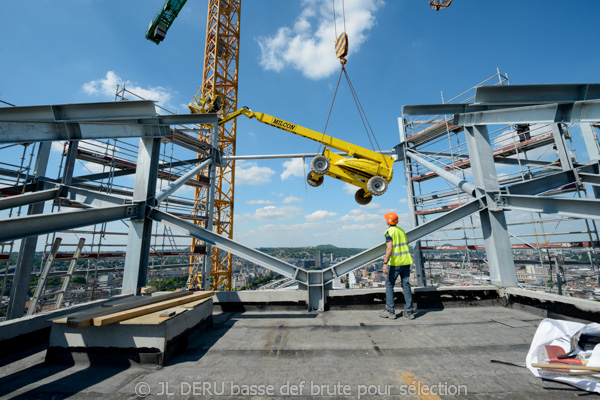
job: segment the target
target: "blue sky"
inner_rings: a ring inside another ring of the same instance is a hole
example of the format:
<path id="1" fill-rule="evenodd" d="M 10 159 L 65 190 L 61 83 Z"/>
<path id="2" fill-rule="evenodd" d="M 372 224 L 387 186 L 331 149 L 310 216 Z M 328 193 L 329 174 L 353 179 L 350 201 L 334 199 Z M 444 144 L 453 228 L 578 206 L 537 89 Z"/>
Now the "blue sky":
<path id="1" fill-rule="evenodd" d="M 511 84 L 597 82 L 600 57 L 597 28 L 590 17 L 600 12 L 600 3 L 589 0 L 578 1 L 508 0 L 500 2 L 468 0 L 455 0 L 450 8 L 437 12 L 429 9 L 427 0 L 345 0 L 346 20 L 350 46 L 347 69 L 382 150 L 391 150 L 399 141 L 397 120 L 404 104 L 441 103 L 440 92 L 451 97 L 496 73 L 496 67 L 509 76 Z M 159 46 L 143 38 L 146 27 L 164 0 L 62 0 L 48 1 L 32 0 L 25 2 L 0 2 L 4 36 L 0 44 L 0 100 L 18 105 L 55 104 L 114 100 L 115 83 L 126 82 L 129 89 L 161 102 L 166 107 L 184 114 L 201 81 L 207 1 L 189 0 L 165 39 Z M 239 104 L 320 131 L 324 128 L 340 69 L 334 57 L 331 0 L 243 0 L 239 87 Z M 321 188 L 306 187 L 302 164 L 287 160 L 255 161 L 238 163 L 235 212 L 235 239 L 252 246 L 296 246 L 330 244 L 347 247 L 370 247 L 382 242 L 385 225 L 382 215 L 392 209 L 402 216 L 405 226 L 409 226 L 402 166 L 397 163 L 394 178 L 387 193 L 363 208 L 354 203 L 354 191 L 329 178 Z M 318 144 L 248 120 L 239 120 L 237 150 L 239 155 L 313 153 L 319 150 Z M 365 147 L 371 147 L 346 84 L 342 81 L 327 133 Z M 336 0 L 336 11 L 339 19 L 342 0 Z M 342 19 L 337 20 L 338 34 L 343 28 Z"/>

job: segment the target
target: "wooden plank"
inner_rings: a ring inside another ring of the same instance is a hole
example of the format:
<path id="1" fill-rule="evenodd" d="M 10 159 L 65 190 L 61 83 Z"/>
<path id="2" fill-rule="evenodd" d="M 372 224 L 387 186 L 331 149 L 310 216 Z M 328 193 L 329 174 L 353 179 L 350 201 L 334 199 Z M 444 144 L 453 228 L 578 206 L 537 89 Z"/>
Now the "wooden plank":
<path id="1" fill-rule="evenodd" d="M 179 315 L 184 313 L 210 300 L 210 298 L 206 298 L 200 300 L 187 303 L 174 307 L 165 310 L 161 310 L 129 319 L 118 322 L 118 324 L 123 325 L 157 325 L 176 317 Z M 171 317 L 160 317 L 161 314 L 165 312 L 169 312 L 173 310 L 176 314 Z"/>
<path id="2" fill-rule="evenodd" d="M 190 309 L 190 308 L 194 308 L 203 303 L 207 301 L 208 301 L 209 298 L 205 298 L 203 299 L 202 299 L 188 303 L 182 304 L 181 307 L 184 307 Z"/>
<path id="3" fill-rule="evenodd" d="M 102 326 L 129 319 L 156 311 L 163 310 L 189 302 L 211 297 L 215 294 L 212 290 L 207 292 L 203 292 L 195 293 L 189 296 L 171 299 L 160 302 L 118 312 L 114 312 L 93 318 L 93 326 Z"/>
<path id="4" fill-rule="evenodd" d="M 119 325 L 158 325 L 188 311 L 188 309 L 182 306 L 177 306 L 165 310 L 161 310 L 129 319 L 118 322 Z M 159 317 L 164 312 L 174 312 L 175 315 L 168 317 Z"/>
<path id="5" fill-rule="evenodd" d="M 99 312 L 103 310 L 102 305 L 98 305 L 98 306 L 81 311 L 76 312 L 65 315 L 55 319 L 48 320 L 54 323 L 67 323 L 67 319 L 71 317 L 75 317 L 95 312 Z"/>
<path id="6" fill-rule="evenodd" d="M 67 320 L 67 326 L 74 328 L 79 328 L 87 326 L 91 326 L 95 317 L 99 317 L 105 315 L 128 310 L 134 308 L 161 302 L 168 299 L 187 297 L 191 295 L 194 292 L 184 291 L 180 291 L 157 296 L 153 296 L 140 298 L 139 297 L 127 302 L 109 307 L 101 307 L 101 310 L 96 309 L 76 315 L 69 316 Z"/>

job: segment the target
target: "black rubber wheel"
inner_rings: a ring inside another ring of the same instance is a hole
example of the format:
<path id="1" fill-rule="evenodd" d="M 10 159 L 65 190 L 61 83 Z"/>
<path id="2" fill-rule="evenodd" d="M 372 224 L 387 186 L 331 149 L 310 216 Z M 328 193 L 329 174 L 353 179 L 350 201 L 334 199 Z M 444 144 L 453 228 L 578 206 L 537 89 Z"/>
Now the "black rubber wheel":
<path id="1" fill-rule="evenodd" d="M 372 196 L 364 197 L 365 193 L 365 192 L 361 187 L 355 194 L 355 201 L 360 205 L 366 205 L 370 203 L 373 197 Z"/>
<path id="2" fill-rule="evenodd" d="M 319 175 L 323 175 L 327 173 L 329 171 L 330 165 L 329 159 L 323 155 L 316 155 L 311 161 L 310 168 L 311 166 L 311 171 L 315 174 Z"/>
<path id="3" fill-rule="evenodd" d="M 379 176 L 372 176 L 368 181 L 366 186 L 369 193 L 375 196 L 379 196 L 384 194 L 388 188 L 388 183 L 383 177 Z"/>
<path id="4" fill-rule="evenodd" d="M 315 187 L 321 186 L 323 184 L 324 180 L 324 176 L 320 175 L 317 175 L 317 179 L 315 179 L 310 175 L 313 173 L 309 173 L 307 177 L 307 182 L 310 186 Z"/>

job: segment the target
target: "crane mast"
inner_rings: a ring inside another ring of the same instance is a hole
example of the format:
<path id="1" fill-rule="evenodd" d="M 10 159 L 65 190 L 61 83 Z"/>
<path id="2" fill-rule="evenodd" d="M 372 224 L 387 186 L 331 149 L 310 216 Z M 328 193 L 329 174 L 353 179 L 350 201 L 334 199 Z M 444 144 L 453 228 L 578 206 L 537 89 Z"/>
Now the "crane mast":
<path id="1" fill-rule="evenodd" d="M 237 110 L 240 25 L 241 0 L 209 0 L 208 8 L 202 84 L 190 106 L 191 113 L 221 111 L 227 115 Z M 216 171 L 213 222 L 216 233 L 233 238 L 235 163 L 232 159 L 221 164 Z M 221 254 L 219 249 L 215 247 L 211 253 L 211 288 L 215 290 L 231 290 L 232 270 L 232 254 Z M 236 154 L 236 120 L 218 126 L 218 147 L 224 156 L 232 156 Z M 190 263 L 196 265 L 191 267 L 188 287 L 202 287 L 202 272 L 197 267 L 200 261 L 194 256 Z M 208 201 L 205 192 L 196 188 L 195 201 L 198 214 Z M 192 239 L 192 250 L 202 244 L 198 239 Z M 202 135 L 201 139 L 210 141 L 210 137 Z"/>

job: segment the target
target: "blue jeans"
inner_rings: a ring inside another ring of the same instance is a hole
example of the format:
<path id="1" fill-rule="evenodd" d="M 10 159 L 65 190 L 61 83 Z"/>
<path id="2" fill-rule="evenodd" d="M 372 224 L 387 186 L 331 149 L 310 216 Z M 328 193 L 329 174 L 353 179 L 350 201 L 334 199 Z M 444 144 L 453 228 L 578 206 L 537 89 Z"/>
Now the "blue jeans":
<path id="1" fill-rule="evenodd" d="M 402 286 L 405 302 L 405 312 L 413 312 L 413 305 L 411 287 L 409 282 L 410 274 L 410 265 L 405 265 L 401 266 L 388 266 L 388 273 L 386 277 L 386 309 L 390 312 L 395 313 L 394 302 L 394 285 L 399 275 L 401 278 Z"/>

